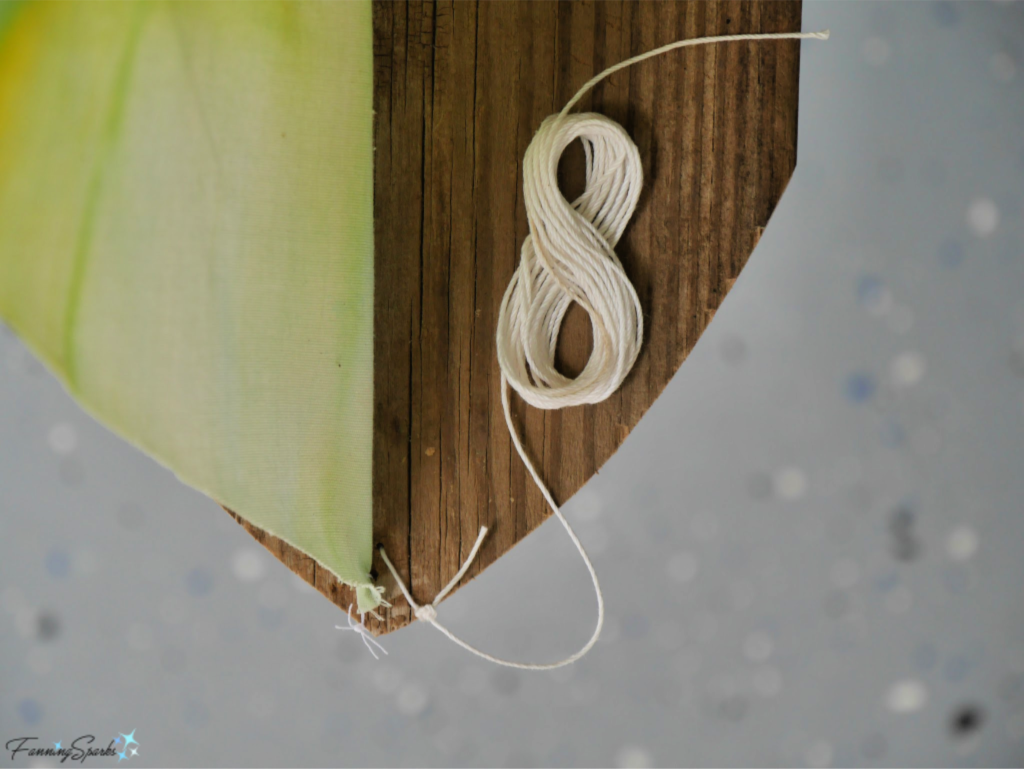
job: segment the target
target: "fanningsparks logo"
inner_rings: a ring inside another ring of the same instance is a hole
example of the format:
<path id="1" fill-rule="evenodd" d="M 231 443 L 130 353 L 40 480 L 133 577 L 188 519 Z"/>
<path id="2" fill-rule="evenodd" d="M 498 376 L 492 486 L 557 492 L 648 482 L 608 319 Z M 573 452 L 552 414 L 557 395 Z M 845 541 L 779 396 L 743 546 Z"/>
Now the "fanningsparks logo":
<path id="1" fill-rule="evenodd" d="M 121 733 L 110 741 L 105 748 L 95 746 L 96 739 L 94 735 L 82 735 L 66 746 L 60 741 L 54 742 L 52 748 L 37 744 L 40 738 L 35 737 L 19 737 L 7 741 L 6 748 L 12 761 L 22 754 L 32 758 L 50 757 L 59 759 L 61 764 L 68 761 L 83 763 L 90 758 L 117 757 L 119 763 L 140 755 L 138 751 L 139 744 L 135 737 L 135 730 L 128 734 Z"/>

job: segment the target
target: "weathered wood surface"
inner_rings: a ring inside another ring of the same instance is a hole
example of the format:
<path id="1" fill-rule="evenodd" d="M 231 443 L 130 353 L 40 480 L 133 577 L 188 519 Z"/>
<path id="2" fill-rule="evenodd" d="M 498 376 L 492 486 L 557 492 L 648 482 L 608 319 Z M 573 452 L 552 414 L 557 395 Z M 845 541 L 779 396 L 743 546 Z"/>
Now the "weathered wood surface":
<path id="1" fill-rule="evenodd" d="M 420 602 L 429 601 L 458 569 L 483 523 L 492 529 L 468 575 L 476 575 L 548 517 L 549 512 L 511 445 L 501 411 L 494 333 L 498 308 L 528 229 L 523 203 L 520 161 L 536 128 L 595 73 L 618 61 L 678 39 L 718 34 L 800 30 L 799 2 L 651 3 L 375 2 L 375 367 L 374 530 Z M 610 457 L 669 381 L 711 319 L 745 263 L 790 178 L 796 159 L 799 42 L 773 41 L 707 46 L 669 53 L 614 75 L 585 98 L 578 109 L 601 111 L 623 124 L 639 147 L 646 181 L 637 212 L 617 250 L 645 310 L 645 341 L 636 366 L 616 396 L 599 405 L 543 413 L 516 401 L 515 414 L 528 447 L 557 499 L 565 501 Z M 278 558 L 344 610 L 353 599 L 351 593 L 302 554 L 245 522 L 241 523 Z M 581 371 L 590 349 L 589 321 L 581 310 L 570 315 L 559 343 L 564 370 Z M 374 633 L 387 633 L 411 622 L 409 609 L 376 554 L 375 567 L 394 606 L 369 624 Z M 582 152 L 568 152 L 563 167 L 569 197 L 582 190 Z"/>

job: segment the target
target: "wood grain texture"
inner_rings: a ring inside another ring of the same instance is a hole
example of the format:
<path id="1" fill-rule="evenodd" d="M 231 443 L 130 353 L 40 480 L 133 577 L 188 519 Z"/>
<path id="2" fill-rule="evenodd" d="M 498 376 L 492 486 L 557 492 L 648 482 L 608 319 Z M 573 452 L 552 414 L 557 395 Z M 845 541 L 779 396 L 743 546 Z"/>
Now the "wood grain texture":
<path id="1" fill-rule="evenodd" d="M 375 262 L 374 531 L 420 602 L 430 601 L 458 569 L 482 524 L 491 530 L 468 576 L 477 575 L 551 514 L 515 453 L 502 416 L 494 338 L 498 308 L 528 229 L 522 197 L 521 159 L 541 120 L 558 109 L 595 73 L 623 59 L 678 39 L 718 34 L 800 30 L 799 2 L 630 3 L 612 2 L 374 2 Z M 645 180 L 640 205 L 617 250 L 645 309 L 645 340 L 638 362 L 619 392 L 604 403 L 554 412 L 535 411 L 517 400 L 513 409 L 527 448 L 558 500 L 565 501 L 611 456 L 671 378 L 708 324 L 746 262 L 794 170 L 796 155 L 799 42 L 775 41 L 707 46 L 670 53 L 611 76 L 582 101 L 578 111 L 598 110 L 622 123 L 640 148 Z M 300 553 L 239 519 L 264 546 L 344 610 L 353 594 Z M 590 350 L 589 320 L 581 310 L 568 318 L 559 342 L 559 361 L 570 374 L 582 369 Z M 375 568 L 393 606 L 368 624 L 375 633 L 391 632 L 412 620 L 407 606 L 375 553 Z M 572 147 L 563 160 L 564 189 L 570 198 L 582 189 L 582 152 Z"/>

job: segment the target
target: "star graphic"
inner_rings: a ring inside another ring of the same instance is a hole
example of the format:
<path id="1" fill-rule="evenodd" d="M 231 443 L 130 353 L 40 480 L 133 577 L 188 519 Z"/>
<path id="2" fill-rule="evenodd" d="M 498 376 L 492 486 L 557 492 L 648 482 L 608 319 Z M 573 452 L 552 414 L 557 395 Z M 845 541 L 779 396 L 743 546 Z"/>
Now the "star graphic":
<path id="1" fill-rule="evenodd" d="M 115 744 L 115 745 L 120 743 L 121 742 L 121 738 L 119 736 L 115 738 L 114 737 L 113 744 Z"/>
<path id="2" fill-rule="evenodd" d="M 119 757 L 119 762 L 118 760 L 119 764 L 121 761 L 126 759 L 126 754 L 125 752 L 121 752 L 117 754 Z"/>
<path id="3" fill-rule="evenodd" d="M 131 748 L 131 754 L 133 757 L 139 755 L 138 752 L 139 751 L 135 748 Z"/>
<path id="4" fill-rule="evenodd" d="M 134 739 L 135 729 L 129 734 L 121 734 L 121 737 L 123 737 L 125 742 L 125 746 L 126 750 L 131 744 L 140 744 Z"/>
<path id="5" fill-rule="evenodd" d="M 62 749 L 62 745 L 60 741 L 54 743 L 56 751 L 57 750 L 58 751 Z"/>

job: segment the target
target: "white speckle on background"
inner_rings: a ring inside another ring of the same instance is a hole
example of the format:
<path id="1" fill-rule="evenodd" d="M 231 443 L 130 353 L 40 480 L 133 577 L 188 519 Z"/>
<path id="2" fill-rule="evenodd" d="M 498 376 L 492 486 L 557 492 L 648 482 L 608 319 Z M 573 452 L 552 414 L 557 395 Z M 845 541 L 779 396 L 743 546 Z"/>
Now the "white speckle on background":
<path id="1" fill-rule="evenodd" d="M 782 499 L 795 500 L 804 496 L 808 485 L 806 475 L 799 467 L 788 467 L 780 470 L 774 476 L 774 487 L 776 492 Z"/>
<path id="2" fill-rule="evenodd" d="M 68 454 L 74 451 L 78 445 L 76 428 L 72 424 L 66 423 L 58 423 L 52 426 L 48 434 L 48 444 L 53 452 L 60 455 Z"/>
<path id="3" fill-rule="evenodd" d="M 420 685 L 415 683 L 408 683 L 401 687 L 396 698 L 396 704 L 399 711 L 406 716 L 415 716 L 422 712 L 426 707 L 428 703 L 428 694 L 426 689 Z"/>
<path id="4" fill-rule="evenodd" d="M 959 561 L 969 560 L 977 551 L 979 543 L 978 537 L 974 529 L 966 525 L 955 528 L 949 535 L 946 542 L 948 555 L 953 559 Z"/>
<path id="5" fill-rule="evenodd" d="M 642 747 L 634 745 L 628 745 L 621 748 L 618 752 L 616 758 L 616 765 L 624 769 L 642 769 L 653 765 L 653 760 L 649 751 Z"/>
<path id="6" fill-rule="evenodd" d="M 926 360 L 919 352 L 909 351 L 897 355 L 890 364 L 890 375 L 893 385 L 897 387 L 909 387 L 919 382 L 923 377 L 926 371 Z"/>
<path id="7" fill-rule="evenodd" d="M 979 237 L 985 238 L 993 234 L 998 226 L 1000 217 L 998 207 L 991 198 L 978 198 L 971 203 L 967 213 L 967 221 L 973 232 Z"/>
<path id="8" fill-rule="evenodd" d="M 887 692 L 885 699 L 886 707 L 891 711 L 897 713 L 911 713 L 919 710 L 926 705 L 928 698 L 928 690 L 921 681 L 911 679 L 895 682 Z"/>
<path id="9" fill-rule="evenodd" d="M 237 579 L 243 582 L 251 582 L 258 581 L 265 574 L 265 560 L 260 552 L 250 549 L 236 551 L 232 559 L 232 570 Z"/>

